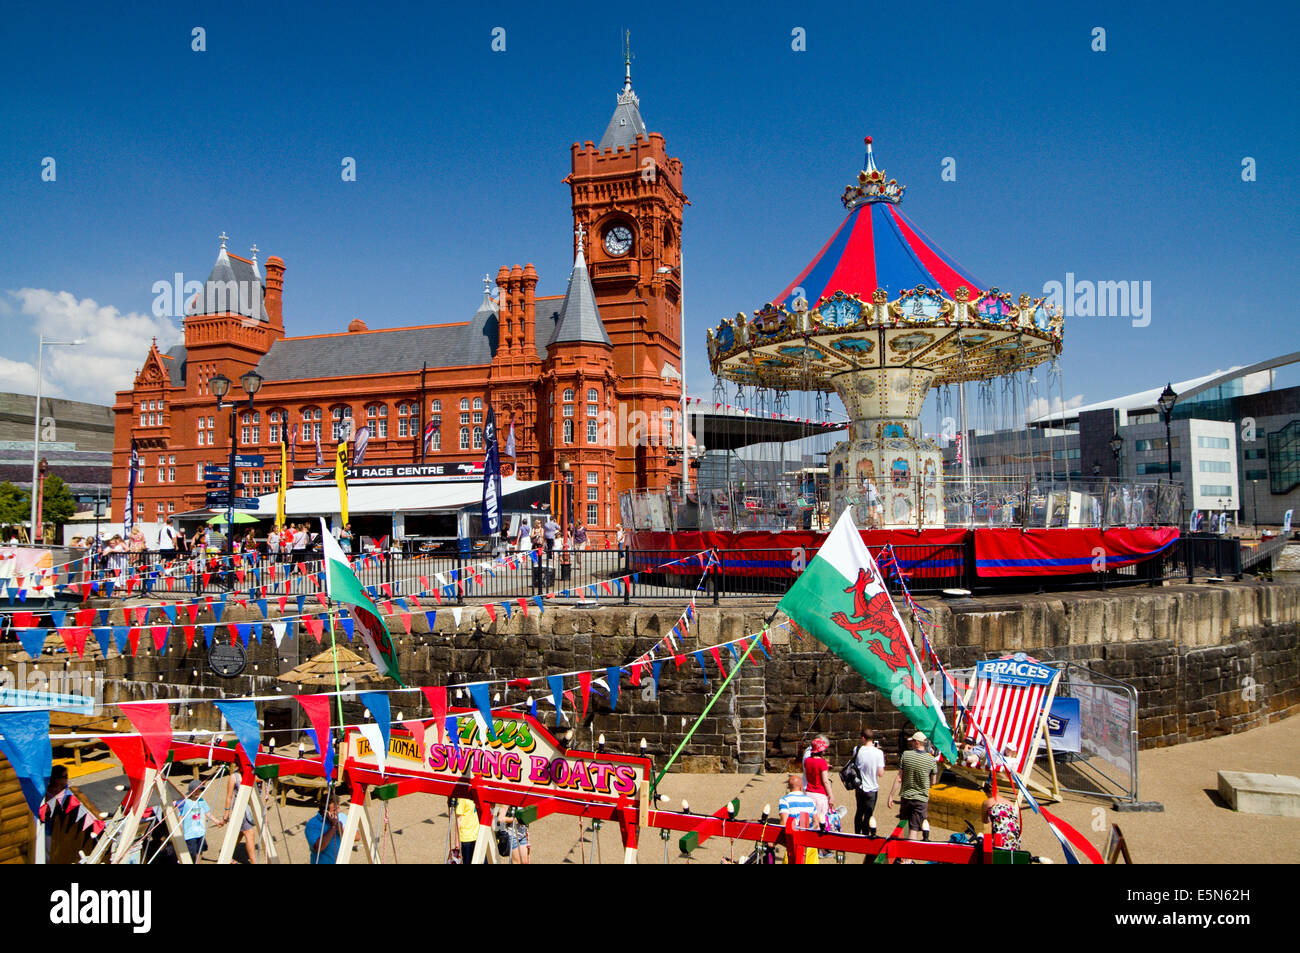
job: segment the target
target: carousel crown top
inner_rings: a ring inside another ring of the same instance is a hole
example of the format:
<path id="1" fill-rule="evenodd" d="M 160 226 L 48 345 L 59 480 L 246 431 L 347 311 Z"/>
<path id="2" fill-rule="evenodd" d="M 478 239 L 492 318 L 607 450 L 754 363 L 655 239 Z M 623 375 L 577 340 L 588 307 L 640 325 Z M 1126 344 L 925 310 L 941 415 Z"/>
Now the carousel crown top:
<path id="1" fill-rule="evenodd" d="M 750 317 L 741 312 L 707 332 L 712 373 L 742 384 L 785 389 L 832 390 L 842 374 L 901 366 L 930 372 L 933 385 L 990 378 L 1030 368 L 1055 357 L 1061 351 L 1063 323 L 1060 309 L 1051 307 L 1045 298 L 1021 294 L 1016 298 L 979 280 L 953 260 L 898 209 L 905 188 L 876 168 L 868 136 L 865 168 L 841 198 L 849 213 L 822 249 L 777 296 Z"/>

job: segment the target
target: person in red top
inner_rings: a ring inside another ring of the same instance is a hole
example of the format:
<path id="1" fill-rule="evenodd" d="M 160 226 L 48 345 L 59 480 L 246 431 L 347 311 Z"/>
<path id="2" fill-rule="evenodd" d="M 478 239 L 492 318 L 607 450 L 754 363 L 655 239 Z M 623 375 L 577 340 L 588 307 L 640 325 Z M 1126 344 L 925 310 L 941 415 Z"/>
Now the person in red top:
<path id="1" fill-rule="evenodd" d="M 823 827 L 829 814 L 834 808 L 834 803 L 829 771 L 829 764 L 824 755 L 829 747 L 829 740 L 823 736 L 818 736 L 811 742 L 811 754 L 804 760 L 805 790 L 818 806 L 815 820 L 818 827 Z"/>

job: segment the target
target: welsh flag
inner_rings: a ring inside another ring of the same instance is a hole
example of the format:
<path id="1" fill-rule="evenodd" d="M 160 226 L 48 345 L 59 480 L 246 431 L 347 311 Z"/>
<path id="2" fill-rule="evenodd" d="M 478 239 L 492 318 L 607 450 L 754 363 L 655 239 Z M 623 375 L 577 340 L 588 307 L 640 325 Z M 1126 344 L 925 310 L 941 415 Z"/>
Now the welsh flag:
<path id="1" fill-rule="evenodd" d="M 351 606 L 355 631 L 361 634 L 377 667 L 389 677 L 401 684 L 395 647 L 378 609 L 362 587 L 343 552 L 322 518 L 320 537 L 322 541 L 327 596 L 332 600 Z"/>
<path id="2" fill-rule="evenodd" d="M 940 705 L 923 673 L 909 634 L 885 586 L 879 570 L 850 514 L 847 507 L 817 554 L 777 605 L 795 624 L 818 639 L 881 692 L 932 740 L 938 750 L 951 762 L 958 761 L 952 735 Z"/>

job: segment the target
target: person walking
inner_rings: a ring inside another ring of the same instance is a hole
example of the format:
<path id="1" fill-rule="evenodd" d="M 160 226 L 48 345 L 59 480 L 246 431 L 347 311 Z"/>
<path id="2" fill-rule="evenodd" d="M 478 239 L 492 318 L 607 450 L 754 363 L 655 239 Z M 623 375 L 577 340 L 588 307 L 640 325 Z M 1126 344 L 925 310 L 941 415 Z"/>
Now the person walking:
<path id="1" fill-rule="evenodd" d="M 528 553 L 532 548 L 532 534 L 531 519 L 525 518 L 521 520 L 517 543 L 517 548 L 520 553 Z"/>
<path id="2" fill-rule="evenodd" d="M 579 522 L 574 532 L 573 538 L 576 552 L 575 559 L 575 568 L 581 571 L 582 565 L 582 559 L 581 554 L 588 549 L 588 534 L 587 529 L 584 523 Z"/>
<path id="3" fill-rule="evenodd" d="M 177 555 L 177 532 L 170 524 L 165 523 L 160 527 L 158 542 L 158 552 L 160 561 L 167 563 L 174 561 Z"/>
<path id="4" fill-rule="evenodd" d="M 884 777 L 885 763 L 883 754 L 870 728 L 863 728 L 860 735 L 860 743 L 854 750 L 852 758 L 858 775 L 858 784 L 854 791 L 855 801 L 854 832 L 859 835 L 871 834 L 880 781 Z"/>
<path id="5" fill-rule="evenodd" d="M 816 806 L 815 824 L 819 828 L 824 828 L 831 812 L 834 808 L 834 798 L 830 783 L 829 764 L 824 756 L 829 748 L 829 740 L 824 736 L 819 735 L 811 742 L 811 753 L 803 762 L 805 785 L 805 791 L 813 800 Z"/>
<path id="6" fill-rule="evenodd" d="M 186 842 L 192 862 L 197 863 L 207 845 L 205 840 L 207 820 L 212 810 L 202 795 L 204 783 L 196 778 L 189 786 L 186 797 L 177 803 L 177 810 L 181 817 L 182 827 L 182 834 Z"/>
<path id="7" fill-rule="evenodd" d="M 926 750 L 927 738 L 922 732 L 916 731 L 909 739 L 910 748 L 901 755 L 898 770 L 893 783 L 887 804 L 892 809 L 898 803 L 900 824 L 906 822 L 908 826 L 906 839 L 913 839 L 913 835 L 922 831 L 927 818 L 928 802 L 932 776 L 938 767 L 938 759 Z"/>
<path id="8" fill-rule="evenodd" d="M 546 546 L 546 554 L 548 559 L 552 558 L 555 550 L 560 527 L 553 515 L 548 515 L 543 526 L 543 535 Z"/>
<path id="9" fill-rule="evenodd" d="M 453 822 L 457 832 L 459 847 L 452 850 L 459 850 L 460 862 L 467 865 L 473 863 L 476 843 L 479 836 L 479 821 L 477 807 L 471 798 L 454 798 L 453 803 Z"/>

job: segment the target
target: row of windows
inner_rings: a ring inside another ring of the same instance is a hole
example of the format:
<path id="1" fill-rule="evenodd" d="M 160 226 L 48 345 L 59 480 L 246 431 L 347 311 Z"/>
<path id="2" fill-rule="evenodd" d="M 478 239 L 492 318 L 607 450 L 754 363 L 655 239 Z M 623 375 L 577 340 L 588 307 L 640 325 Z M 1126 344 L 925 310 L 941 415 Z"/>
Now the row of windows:
<path id="1" fill-rule="evenodd" d="M 1137 475 L 1168 474 L 1169 470 L 1167 462 L 1151 462 L 1149 463 L 1138 463 L 1136 466 Z M 1181 461 L 1174 460 L 1173 465 L 1173 472 L 1177 473 L 1181 472 Z"/>
<path id="2" fill-rule="evenodd" d="M 1224 473 L 1231 473 L 1233 468 L 1231 461 L 1199 460 L 1199 472 Z"/>

